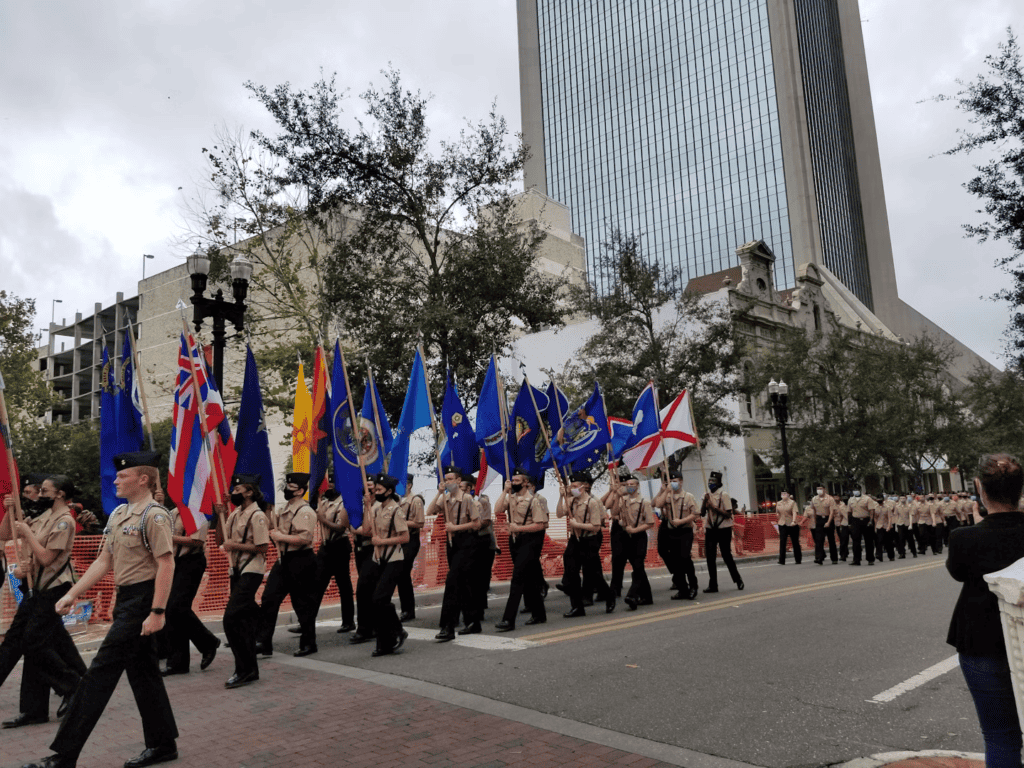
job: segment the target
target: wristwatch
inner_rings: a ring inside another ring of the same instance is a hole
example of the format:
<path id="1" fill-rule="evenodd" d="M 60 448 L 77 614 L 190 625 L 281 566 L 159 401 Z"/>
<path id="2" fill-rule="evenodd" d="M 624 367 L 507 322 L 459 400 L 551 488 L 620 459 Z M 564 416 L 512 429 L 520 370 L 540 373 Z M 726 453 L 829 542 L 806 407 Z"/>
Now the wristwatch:
<path id="1" fill-rule="evenodd" d="M 151 608 L 151 613 L 154 614 L 159 615 L 163 615 L 165 612 L 165 608 L 159 608 L 153 607 L 155 608 Z"/>

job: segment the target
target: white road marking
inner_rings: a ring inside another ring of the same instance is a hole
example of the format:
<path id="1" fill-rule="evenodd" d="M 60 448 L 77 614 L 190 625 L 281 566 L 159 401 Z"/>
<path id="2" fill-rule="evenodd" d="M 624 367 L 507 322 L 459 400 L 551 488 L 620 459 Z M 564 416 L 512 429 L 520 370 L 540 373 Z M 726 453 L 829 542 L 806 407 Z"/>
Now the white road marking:
<path id="1" fill-rule="evenodd" d="M 480 650 L 497 651 L 519 651 L 539 647 L 539 643 L 512 637 L 483 634 L 457 636 L 451 644 Z M 435 636 L 439 630 L 413 627 L 406 627 L 410 640 L 435 642 Z M 337 620 L 318 621 L 318 626 L 331 627 L 341 626 L 341 622 Z"/>
<path id="2" fill-rule="evenodd" d="M 868 700 L 869 703 L 889 703 L 899 696 L 921 686 L 942 675 L 958 667 L 958 657 L 955 655 L 930 667 L 918 674 Z"/>

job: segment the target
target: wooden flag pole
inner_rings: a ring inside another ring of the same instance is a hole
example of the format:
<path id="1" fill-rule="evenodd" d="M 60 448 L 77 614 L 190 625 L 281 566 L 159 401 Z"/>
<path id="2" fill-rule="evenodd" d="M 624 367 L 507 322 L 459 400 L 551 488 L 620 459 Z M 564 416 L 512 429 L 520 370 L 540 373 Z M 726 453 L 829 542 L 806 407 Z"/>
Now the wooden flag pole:
<path id="1" fill-rule="evenodd" d="M 423 367 L 424 380 L 426 389 L 428 396 L 428 403 L 432 427 L 435 438 L 434 450 L 436 463 L 439 474 L 443 481 L 443 469 L 440 458 L 438 445 L 439 435 L 437 424 L 436 415 L 432 402 L 432 396 L 430 390 L 429 381 L 426 368 L 425 357 L 421 342 L 417 347 Z"/>
<path id="2" fill-rule="evenodd" d="M 14 503 L 14 519 L 17 524 L 24 521 L 20 500 L 20 488 L 14 488 L 16 475 L 8 414 L 4 394 L 5 386 L 2 374 L 0 372 L 0 429 L 5 443 L 7 459 L 7 467 L 12 486 L 12 496 Z M 31 596 L 34 588 L 34 575 L 31 568 L 22 565 L 24 561 L 22 555 L 22 542 L 21 537 L 15 535 L 15 551 L 17 564 L 25 576 L 28 587 L 28 596 Z"/>

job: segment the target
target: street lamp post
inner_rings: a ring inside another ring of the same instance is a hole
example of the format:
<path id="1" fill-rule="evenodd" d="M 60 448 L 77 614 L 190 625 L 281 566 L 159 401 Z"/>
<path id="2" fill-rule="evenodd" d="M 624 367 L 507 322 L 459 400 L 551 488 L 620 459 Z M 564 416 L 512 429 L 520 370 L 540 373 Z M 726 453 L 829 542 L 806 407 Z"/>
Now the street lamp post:
<path id="1" fill-rule="evenodd" d="M 776 382 L 773 378 L 768 385 L 769 398 L 776 421 L 780 429 L 781 443 L 783 459 L 786 491 L 792 494 L 793 490 L 791 480 L 788 448 L 786 434 L 786 427 L 788 420 L 788 386 L 784 381 Z"/>
<path id="2" fill-rule="evenodd" d="M 58 303 L 64 303 L 59 299 L 52 299 L 51 323 L 55 322 L 55 305 Z"/>
<path id="3" fill-rule="evenodd" d="M 143 254 L 143 264 L 142 279 L 145 280 L 146 260 L 155 259 L 155 255 L 147 254 Z"/>
<path id="4" fill-rule="evenodd" d="M 240 254 L 233 259 L 230 269 L 234 302 L 230 303 L 224 300 L 223 291 L 218 289 L 213 299 L 204 296 L 212 259 L 197 247 L 196 252 L 187 258 L 187 265 L 190 276 L 193 293 L 190 299 L 193 306 L 193 323 L 198 333 L 206 317 L 213 319 L 214 368 L 213 375 L 218 388 L 223 389 L 223 360 L 226 336 L 226 322 L 231 321 L 237 331 L 241 332 L 244 326 L 245 300 L 253 268 L 252 262 Z"/>

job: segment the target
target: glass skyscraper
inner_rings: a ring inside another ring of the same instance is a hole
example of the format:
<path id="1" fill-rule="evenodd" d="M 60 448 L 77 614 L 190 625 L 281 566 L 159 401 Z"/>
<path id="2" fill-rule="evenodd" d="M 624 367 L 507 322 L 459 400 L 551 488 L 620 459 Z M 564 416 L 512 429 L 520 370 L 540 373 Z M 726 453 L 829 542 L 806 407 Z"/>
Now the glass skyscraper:
<path id="1" fill-rule="evenodd" d="M 684 280 L 736 266 L 735 248 L 751 240 L 764 240 L 776 254 L 776 285 L 791 288 L 799 265 L 810 260 L 825 265 L 870 309 L 873 298 L 839 2 L 856 7 L 856 0 L 518 0 L 524 134 L 533 154 L 524 181 L 571 208 L 574 230 L 586 239 L 589 279 L 602 289 L 613 276 L 598 273 L 595 257 L 613 228 L 641 236 L 645 255 L 678 268 Z"/>

